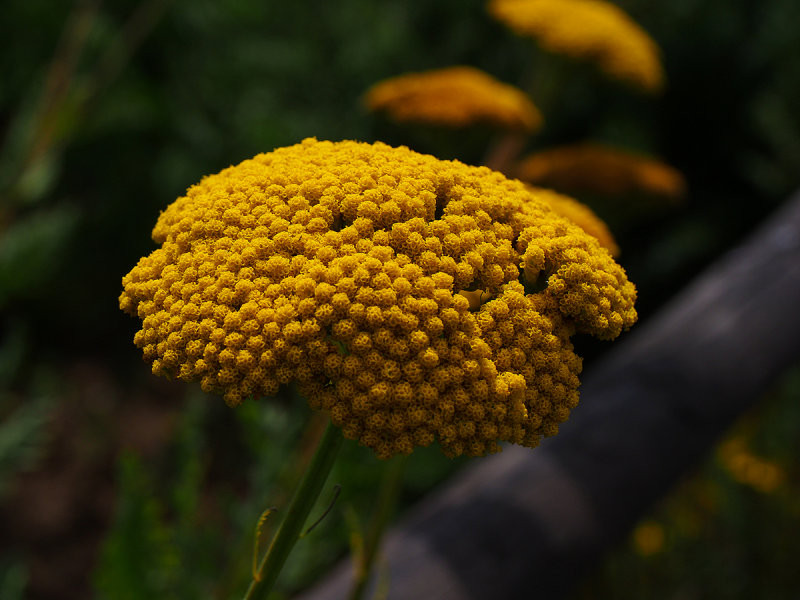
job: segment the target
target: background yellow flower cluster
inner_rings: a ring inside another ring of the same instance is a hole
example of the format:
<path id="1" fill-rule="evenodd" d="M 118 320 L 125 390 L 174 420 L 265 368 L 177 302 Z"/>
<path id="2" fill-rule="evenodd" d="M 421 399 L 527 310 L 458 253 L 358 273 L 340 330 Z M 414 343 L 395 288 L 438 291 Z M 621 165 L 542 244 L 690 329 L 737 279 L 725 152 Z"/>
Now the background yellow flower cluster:
<path id="1" fill-rule="evenodd" d="M 519 34 L 535 37 L 542 48 L 549 51 L 594 63 L 609 76 L 643 91 L 653 93 L 661 91 L 665 78 L 658 47 L 649 35 L 643 30 L 619 7 L 603 0 L 490 0 L 489 12 Z"/>
<path id="2" fill-rule="evenodd" d="M 542 115 L 527 95 L 515 87 L 502 83 L 484 72 L 471 67 L 457 66 L 427 72 L 406 74 L 377 83 L 367 93 L 365 102 L 370 111 L 386 111 L 396 122 L 419 122 L 442 126 L 461 127 L 478 123 L 485 123 L 501 129 L 533 131 L 541 127 Z"/>

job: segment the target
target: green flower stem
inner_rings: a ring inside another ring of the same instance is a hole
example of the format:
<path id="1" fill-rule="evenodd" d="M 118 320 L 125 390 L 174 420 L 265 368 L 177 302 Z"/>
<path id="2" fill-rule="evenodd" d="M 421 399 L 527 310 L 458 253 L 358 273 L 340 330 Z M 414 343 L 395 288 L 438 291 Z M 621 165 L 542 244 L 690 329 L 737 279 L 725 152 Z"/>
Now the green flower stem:
<path id="1" fill-rule="evenodd" d="M 340 430 L 329 422 L 303 478 L 292 499 L 285 517 L 275 535 L 267 552 L 258 569 L 257 575 L 253 580 L 245 596 L 245 600 L 263 599 L 267 597 L 291 551 L 300 536 L 308 516 L 318 497 L 336 459 L 337 454 L 343 440 Z"/>
<path id="2" fill-rule="evenodd" d="M 350 595 L 350 600 L 361 600 L 370 578 L 372 569 L 383 533 L 393 513 L 404 475 L 407 456 L 403 455 L 393 458 L 383 474 L 375 509 L 372 514 L 364 542 L 362 551 L 357 558 L 357 567 L 354 587 Z"/>

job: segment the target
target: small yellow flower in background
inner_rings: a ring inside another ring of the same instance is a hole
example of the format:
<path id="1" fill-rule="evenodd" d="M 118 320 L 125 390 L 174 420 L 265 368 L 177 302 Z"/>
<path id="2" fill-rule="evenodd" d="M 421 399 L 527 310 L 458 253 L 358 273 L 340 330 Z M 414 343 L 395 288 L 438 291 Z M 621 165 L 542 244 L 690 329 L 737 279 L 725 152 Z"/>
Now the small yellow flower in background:
<path id="1" fill-rule="evenodd" d="M 550 187 L 568 194 L 595 194 L 615 198 L 635 196 L 644 196 L 662 200 L 677 201 L 685 195 L 686 186 L 683 177 L 676 169 L 654 159 L 598 144 L 584 143 L 549 149 L 529 155 L 521 160 L 516 172 L 518 177 L 535 185 Z"/>
<path id="2" fill-rule="evenodd" d="M 532 132 L 542 125 L 542 115 L 526 94 L 513 86 L 500 82 L 484 72 L 471 67 L 457 66 L 428 72 L 406 74 L 379 82 L 366 93 L 365 102 L 370 111 L 384 111 L 396 122 L 412 122 L 451 127 L 462 127 L 481 123 L 504 129 Z"/>
<path id="3" fill-rule="evenodd" d="M 771 493 L 776 491 L 783 483 L 785 479 L 785 472 L 778 464 L 752 454 L 747 448 L 745 442 L 742 438 L 737 437 L 730 440 L 721 446 L 718 455 L 723 465 L 728 471 L 733 479 L 739 483 L 749 486 L 762 493 Z"/>
<path id="4" fill-rule="evenodd" d="M 641 555 L 646 557 L 651 556 L 659 552 L 663 549 L 665 541 L 665 533 L 663 528 L 658 522 L 652 521 L 644 521 L 635 528 L 632 537 L 635 550 Z"/>
<path id="5" fill-rule="evenodd" d="M 588 206 L 570 197 L 551 190 L 532 188 L 539 198 L 547 202 L 554 211 L 578 225 L 587 233 L 598 239 L 601 245 L 610 251 L 612 256 L 619 256 L 620 249 L 613 235 L 604 221 L 597 216 Z"/>
<path id="6" fill-rule="evenodd" d="M 547 51 L 594 63 L 609 76 L 642 91 L 653 93 L 659 92 L 664 86 L 664 74 L 657 45 L 626 13 L 616 6 L 602 0 L 490 0 L 488 7 L 490 13 L 518 34 L 536 38 L 540 46 Z"/>
<path id="7" fill-rule="evenodd" d="M 575 354 L 569 337 L 579 331 L 610 340 L 635 323 L 635 288 L 599 241 L 551 210 L 548 204 L 523 184 L 484 167 L 474 167 L 376 143 L 307 141 L 260 155 L 205 178 L 161 213 L 152 237 L 160 246 L 124 277 L 120 308 L 142 319 L 142 328 L 133 338 L 155 373 L 201 383 L 203 390 L 221 394 L 231 406 L 247 397 L 272 396 L 282 384 L 295 382 L 312 407 L 326 411 L 342 432 L 386 458 L 438 440 L 446 455 L 477 455 L 499 451 L 498 440 L 535 447 L 542 436 L 553 435 L 577 403 L 581 359 Z M 482 290 L 473 310 L 462 291 Z M 537 293 L 526 293 L 525 283 L 536 284 Z"/>

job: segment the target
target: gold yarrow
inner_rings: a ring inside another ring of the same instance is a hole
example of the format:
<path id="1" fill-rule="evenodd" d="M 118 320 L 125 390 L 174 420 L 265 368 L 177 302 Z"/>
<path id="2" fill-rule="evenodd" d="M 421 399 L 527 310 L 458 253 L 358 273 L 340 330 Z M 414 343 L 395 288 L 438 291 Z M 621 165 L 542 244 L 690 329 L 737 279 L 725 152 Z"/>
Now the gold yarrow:
<path id="1" fill-rule="evenodd" d="M 594 63 L 608 76 L 626 83 L 639 90 L 652 93 L 659 92 L 664 86 L 664 74 L 658 47 L 651 37 L 617 6 L 603 0 L 490 0 L 488 7 L 489 13 L 505 24 L 517 34 L 534 37 L 542 48 L 550 52 Z"/>
<path id="2" fill-rule="evenodd" d="M 124 279 L 120 307 L 143 321 L 134 339 L 154 373 L 200 383 L 204 391 L 222 394 L 232 407 L 247 397 L 273 396 L 281 385 L 295 382 L 313 408 L 324 410 L 344 434 L 386 458 L 438 440 L 446 455 L 478 455 L 499 451 L 499 440 L 535 447 L 543 435 L 553 435 L 577 402 L 581 360 L 574 352 L 569 336 L 582 331 L 609 340 L 636 322 L 635 288 L 599 241 L 556 213 L 525 185 L 484 167 L 474 167 L 376 143 L 307 141 L 260 155 L 204 179 L 163 211 L 151 235 L 160 247 L 142 259 Z M 471 311 L 469 291 L 479 292 Z"/>
<path id="3" fill-rule="evenodd" d="M 577 194 L 597 194 L 614 198 L 620 198 L 638 195 L 659 199 L 677 201 L 685 195 L 686 185 L 683 176 L 674 168 L 656 159 L 592 142 L 551 148 L 529 155 L 521 160 L 516 172 L 518 177 L 535 185 L 552 187 L 564 193 Z"/>
<path id="4" fill-rule="evenodd" d="M 482 123 L 504 129 L 532 132 L 542 125 L 541 113 L 524 92 L 510 85 L 500 82 L 486 73 L 471 67 L 457 66 L 436 70 L 402 75 L 376 83 L 365 95 L 365 104 L 370 111 L 383 111 L 397 122 L 412 122 L 451 127 L 462 127 Z"/>

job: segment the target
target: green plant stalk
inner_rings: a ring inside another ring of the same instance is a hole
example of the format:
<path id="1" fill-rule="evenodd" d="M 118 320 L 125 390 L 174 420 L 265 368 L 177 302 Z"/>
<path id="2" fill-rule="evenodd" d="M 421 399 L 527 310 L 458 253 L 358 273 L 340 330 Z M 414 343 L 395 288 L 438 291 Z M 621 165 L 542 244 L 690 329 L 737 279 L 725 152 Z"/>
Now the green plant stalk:
<path id="1" fill-rule="evenodd" d="M 258 570 L 245 595 L 245 600 L 265 599 L 273 586 L 292 549 L 299 538 L 306 520 L 318 497 L 334 463 L 343 438 L 339 429 L 329 422 L 303 478 L 292 499 L 285 517 L 276 533 L 264 558 L 260 564 Z"/>
<path id="2" fill-rule="evenodd" d="M 393 513 L 401 486 L 408 456 L 398 456 L 391 461 L 383 475 L 375 509 L 371 517 L 363 546 L 363 550 L 357 558 L 356 573 L 353 590 L 350 595 L 350 600 L 361 600 L 370 577 L 383 533 Z"/>

